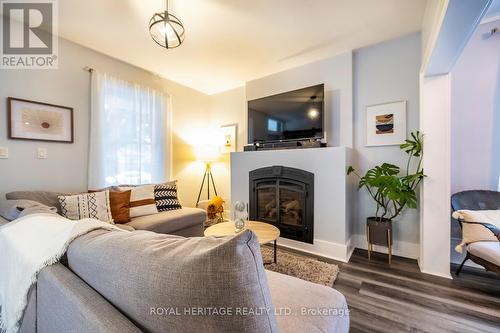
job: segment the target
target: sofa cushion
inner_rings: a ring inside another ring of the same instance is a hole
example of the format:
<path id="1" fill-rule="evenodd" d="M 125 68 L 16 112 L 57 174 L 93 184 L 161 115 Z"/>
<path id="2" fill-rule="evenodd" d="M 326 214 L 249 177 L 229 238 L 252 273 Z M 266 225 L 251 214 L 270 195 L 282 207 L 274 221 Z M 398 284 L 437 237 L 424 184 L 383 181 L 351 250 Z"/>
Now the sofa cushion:
<path id="1" fill-rule="evenodd" d="M 9 221 L 13 221 L 19 217 L 20 211 L 17 207 L 17 204 L 18 200 L 0 200 L 0 217 L 1 217 Z"/>
<path id="2" fill-rule="evenodd" d="M 131 226 L 124 224 L 115 224 L 116 227 L 123 230 L 128 231 L 134 231 L 135 229 Z"/>
<path id="3" fill-rule="evenodd" d="M 159 184 L 154 186 L 154 193 L 156 206 L 159 212 L 171 210 L 181 209 L 182 207 L 178 199 L 177 188 L 175 184 L 171 186 L 169 185 Z"/>
<path id="4" fill-rule="evenodd" d="M 141 185 L 143 186 L 129 187 L 117 187 L 121 191 L 131 191 L 130 204 L 130 218 L 145 216 L 158 213 L 157 207 L 156 207 L 154 191 L 155 185 Z"/>
<path id="5" fill-rule="evenodd" d="M 58 215 L 57 213 L 57 209 L 54 207 L 50 207 L 40 204 L 35 205 L 37 206 L 33 206 L 25 208 L 20 212 L 19 217 L 19 218 L 30 215 L 35 214 L 53 214 Z"/>
<path id="6" fill-rule="evenodd" d="M 66 195 L 71 195 L 71 193 L 54 192 L 42 191 L 18 191 L 14 192 L 6 193 L 6 198 L 9 200 L 18 200 L 22 199 L 35 201 L 40 203 L 46 206 L 52 207 L 56 207 L 59 214 L 61 213 L 61 209 L 59 201 L 57 196 Z"/>
<path id="7" fill-rule="evenodd" d="M 4 218 L 9 221 L 12 221 L 20 217 L 31 214 L 38 213 L 52 213 L 57 212 L 56 207 L 49 207 L 42 204 L 38 202 L 30 200 L 22 200 L 0 200 L 0 216 Z"/>
<path id="8" fill-rule="evenodd" d="M 109 196 L 109 191 L 108 190 L 101 192 L 96 192 L 65 196 L 59 196 L 60 205 L 62 210 L 61 215 L 72 220 L 79 220 L 87 218 L 93 218 L 108 223 L 113 223 L 113 221 Z"/>
<path id="9" fill-rule="evenodd" d="M 143 231 L 117 233 L 102 231 L 93 231 L 73 241 L 68 250 L 67 257 L 70 269 L 130 319 L 142 330 L 148 332 L 276 332 L 277 328 L 257 237 L 250 231 L 243 232 L 234 237 L 217 238 L 213 237 L 200 237 L 186 238 Z M 221 311 L 228 311 L 233 310 L 233 315 L 223 315 Z M 254 311 L 245 315 L 241 311 Z"/>
<path id="10" fill-rule="evenodd" d="M 195 225 L 202 224 L 206 219 L 206 214 L 203 210 L 195 208 L 185 208 L 157 213 L 152 215 L 143 216 L 131 219 L 131 222 L 126 224 L 133 227 L 137 230 L 147 230 L 159 233 L 171 233 L 175 231 L 191 227 Z"/>
<path id="11" fill-rule="evenodd" d="M 130 205 L 131 191 L 124 191 L 116 192 L 110 191 L 110 203 L 111 213 L 115 224 L 119 224 L 126 223 L 130 221 Z"/>
<path id="12" fill-rule="evenodd" d="M 489 262 L 498 266 L 500 266 L 500 242 L 476 242 L 468 245 L 467 250 L 473 255 Z"/>
<path id="13" fill-rule="evenodd" d="M 267 277 L 272 300 L 278 314 L 276 317 L 278 326 L 280 332 L 349 332 L 349 313 L 345 297 L 339 292 L 332 288 L 302 280 L 286 275 L 266 270 Z M 286 313 L 287 312 L 279 313 L 280 310 L 286 309 L 292 312 Z M 324 311 L 321 316 L 319 311 Z"/>

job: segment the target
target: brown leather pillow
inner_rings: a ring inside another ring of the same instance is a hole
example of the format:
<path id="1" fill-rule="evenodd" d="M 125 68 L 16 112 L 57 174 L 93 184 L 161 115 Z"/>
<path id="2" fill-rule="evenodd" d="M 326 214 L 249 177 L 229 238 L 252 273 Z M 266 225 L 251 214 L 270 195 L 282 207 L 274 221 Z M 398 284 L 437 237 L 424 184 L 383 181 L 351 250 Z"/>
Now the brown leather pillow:
<path id="1" fill-rule="evenodd" d="M 110 203 L 112 216 L 115 223 L 120 224 L 126 223 L 130 221 L 130 204 L 131 190 L 126 191 L 118 192 L 110 192 Z"/>
<path id="2" fill-rule="evenodd" d="M 115 224 L 122 224 L 130 222 L 130 204 L 131 190 L 123 191 L 111 191 L 111 189 L 109 193 L 111 214 Z M 94 190 L 89 190 L 89 193 L 94 192 L 99 192 Z"/>

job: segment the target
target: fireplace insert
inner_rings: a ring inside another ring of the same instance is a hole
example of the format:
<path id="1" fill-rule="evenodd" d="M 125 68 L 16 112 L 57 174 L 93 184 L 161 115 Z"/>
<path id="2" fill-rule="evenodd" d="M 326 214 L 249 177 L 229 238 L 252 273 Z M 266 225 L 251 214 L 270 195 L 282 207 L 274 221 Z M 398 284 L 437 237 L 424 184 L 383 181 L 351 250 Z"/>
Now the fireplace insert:
<path id="1" fill-rule="evenodd" d="M 254 170 L 249 173 L 249 188 L 250 208 L 249 214 L 251 220 L 266 222 L 274 225 L 280 229 L 281 237 L 287 238 L 313 244 L 314 226 L 314 174 L 303 170 L 281 166 L 273 166 Z"/>

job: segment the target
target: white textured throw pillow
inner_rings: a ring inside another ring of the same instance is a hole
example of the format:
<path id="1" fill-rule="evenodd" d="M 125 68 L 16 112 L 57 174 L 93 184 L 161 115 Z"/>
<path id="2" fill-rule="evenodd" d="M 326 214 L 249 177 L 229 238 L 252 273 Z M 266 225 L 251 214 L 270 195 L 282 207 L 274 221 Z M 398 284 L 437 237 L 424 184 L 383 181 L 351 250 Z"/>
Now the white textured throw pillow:
<path id="1" fill-rule="evenodd" d="M 141 216 L 150 215 L 158 213 L 158 210 L 156 206 L 154 191 L 155 185 L 141 185 L 143 186 L 131 187 L 124 187 L 120 186 L 119 189 L 121 191 L 126 191 L 131 190 L 130 205 L 130 217 L 132 218 Z"/>
<path id="2" fill-rule="evenodd" d="M 94 218 L 101 221 L 113 224 L 113 221 L 111 213 L 109 197 L 109 191 L 106 191 L 89 193 L 67 196 L 58 196 L 61 207 L 61 214 L 65 217 L 72 220 L 80 220 L 86 218 Z"/>
<path id="3" fill-rule="evenodd" d="M 500 210 L 458 210 L 453 213 L 453 218 L 464 222 L 462 225 L 462 242 L 454 248 L 456 251 L 462 253 L 463 251 L 463 246 L 475 242 L 485 241 L 498 242 L 498 240 L 493 232 L 484 226 L 485 223 L 493 225 L 500 229 Z"/>

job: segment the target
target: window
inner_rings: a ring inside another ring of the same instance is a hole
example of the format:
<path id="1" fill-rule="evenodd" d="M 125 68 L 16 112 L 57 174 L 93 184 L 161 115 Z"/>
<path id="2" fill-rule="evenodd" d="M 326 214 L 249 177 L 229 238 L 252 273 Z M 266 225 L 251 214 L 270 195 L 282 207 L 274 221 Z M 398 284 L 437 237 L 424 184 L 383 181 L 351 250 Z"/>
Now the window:
<path id="1" fill-rule="evenodd" d="M 277 120 L 270 118 L 268 120 L 268 131 L 271 132 L 279 132 L 280 130 L 280 122 Z"/>
<path id="2" fill-rule="evenodd" d="M 168 159 L 167 110 L 167 97 L 160 92 L 116 79 L 104 74 L 93 72 L 90 149 L 89 168 L 89 188 L 93 189 L 120 184 L 140 184 L 160 182 L 167 180 Z"/>

